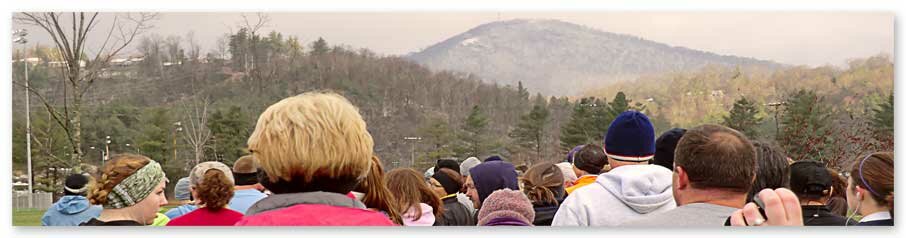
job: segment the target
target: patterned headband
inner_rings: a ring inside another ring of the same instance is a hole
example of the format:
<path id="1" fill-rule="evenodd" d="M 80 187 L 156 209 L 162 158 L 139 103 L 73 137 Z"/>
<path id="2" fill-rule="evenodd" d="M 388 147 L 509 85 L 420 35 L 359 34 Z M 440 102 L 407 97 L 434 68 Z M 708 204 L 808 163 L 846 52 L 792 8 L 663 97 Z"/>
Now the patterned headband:
<path id="1" fill-rule="evenodd" d="M 162 181 L 165 179 L 165 175 L 158 162 L 151 160 L 149 163 L 131 175 L 115 186 L 107 196 L 108 202 L 103 206 L 104 208 L 115 209 L 132 206 L 146 198 L 158 185 Z"/>

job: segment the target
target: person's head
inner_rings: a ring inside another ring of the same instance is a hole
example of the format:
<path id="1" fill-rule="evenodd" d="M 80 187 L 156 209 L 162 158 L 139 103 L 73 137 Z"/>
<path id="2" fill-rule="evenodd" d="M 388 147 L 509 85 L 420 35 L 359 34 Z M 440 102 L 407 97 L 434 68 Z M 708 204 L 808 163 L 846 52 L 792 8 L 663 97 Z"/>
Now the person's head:
<path id="1" fill-rule="evenodd" d="M 824 164 L 818 161 L 808 159 L 795 162 L 789 166 L 790 176 L 789 186 L 790 190 L 794 192 L 800 200 L 803 205 L 807 205 L 813 202 L 820 204 L 826 204 L 827 201 L 835 191 L 833 191 L 833 179 Z"/>
<path id="2" fill-rule="evenodd" d="M 235 180 L 236 190 L 245 189 L 255 189 L 260 191 L 264 189 L 260 184 L 258 180 L 258 168 L 259 166 L 254 156 L 250 155 L 245 155 L 236 160 L 233 165 L 232 170 L 232 174 Z"/>
<path id="3" fill-rule="evenodd" d="M 495 225 L 517 225 L 530 226 L 534 220 L 535 214 L 531 201 L 523 194 L 517 190 L 503 189 L 494 192 L 488 196 L 486 201 L 478 213 L 478 226 Z"/>
<path id="4" fill-rule="evenodd" d="M 564 178 L 564 182 L 563 186 L 565 187 L 569 187 L 575 184 L 575 182 L 578 178 L 573 168 L 571 163 L 567 162 L 562 162 L 555 165 L 561 170 L 561 174 L 562 172 Z"/>
<path id="5" fill-rule="evenodd" d="M 174 187 L 174 198 L 184 203 L 192 201 L 193 199 L 190 188 L 190 183 L 188 177 L 183 177 L 185 178 L 180 178 L 177 182 Z"/>
<path id="6" fill-rule="evenodd" d="M 385 177 L 384 170 L 380 158 L 375 155 L 371 157 L 372 165 L 367 176 L 358 184 L 354 190 L 365 194 L 363 195 L 362 202 L 369 208 L 385 212 L 395 224 L 403 225 L 400 208 L 398 207 L 394 196 L 387 187 L 384 181 Z"/>
<path id="7" fill-rule="evenodd" d="M 579 145 L 574 147 L 567 153 L 566 158 L 566 160 L 565 161 L 571 164 L 574 163 L 575 154 L 585 146 L 586 145 Z"/>
<path id="8" fill-rule="evenodd" d="M 580 149 L 574 156 L 573 165 L 574 171 L 577 176 L 592 175 L 600 174 L 608 161 L 607 156 L 602 148 L 599 146 L 591 144 L 587 144 Z"/>
<path id="9" fill-rule="evenodd" d="M 832 190 L 831 197 L 826 204 L 833 214 L 836 214 L 842 216 L 847 216 L 849 208 L 846 201 L 846 197 L 847 179 L 839 172 L 831 168 L 827 168 L 828 172 L 831 176 L 833 180 Z"/>
<path id="10" fill-rule="evenodd" d="M 745 197 L 752 186 L 756 167 L 756 153 L 753 144 L 742 134 L 737 131 L 727 127 L 716 125 L 703 125 L 687 131 L 678 143 L 675 154 L 673 182 L 673 192 L 677 205 L 682 205 L 700 200 L 731 200 L 734 206 L 742 207 L 745 202 Z"/>
<path id="11" fill-rule="evenodd" d="M 72 174 L 67 176 L 64 182 L 64 187 L 63 192 L 65 196 L 85 196 L 88 190 L 88 186 L 86 186 L 90 180 L 89 177 L 83 174 Z"/>
<path id="12" fill-rule="evenodd" d="M 559 205 L 559 201 L 562 200 L 565 194 L 563 174 L 558 166 L 550 163 L 540 163 L 528 169 L 522 178 L 523 184 L 524 184 L 523 191 L 532 203 L 540 205 L 547 204 Z"/>
<path id="13" fill-rule="evenodd" d="M 470 175 L 467 180 L 467 185 L 469 189 L 467 193 L 476 204 L 476 208 L 480 208 L 484 200 L 494 191 L 507 188 L 519 191 L 517 174 L 513 165 L 507 162 L 500 160 L 495 161 L 487 161 L 475 167 L 470 170 Z"/>
<path id="14" fill-rule="evenodd" d="M 609 126 L 604 142 L 605 151 L 608 157 L 608 164 L 614 169 L 623 165 L 646 164 L 652 159 L 655 153 L 655 139 L 654 128 L 648 117 L 642 113 L 637 111 L 626 111 L 617 116 Z"/>
<path id="15" fill-rule="evenodd" d="M 260 181 L 267 189 L 276 194 L 287 193 L 321 191 L 347 194 L 365 177 L 370 169 L 374 143 L 358 110 L 344 97 L 334 93 L 310 92 L 282 100 L 270 106 L 260 115 L 254 131 L 248 140 L 248 148 L 252 155 L 256 157 L 267 178 Z"/>
<path id="16" fill-rule="evenodd" d="M 863 216 L 877 212 L 888 211 L 893 215 L 894 205 L 894 168 L 893 153 L 889 152 L 877 152 L 861 158 L 855 161 L 850 170 L 850 174 L 846 191 L 848 206 L 855 209 L 854 211 Z"/>
<path id="17" fill-rule="evenodd" d="M 469 170 L 481 163 L 481 162 L 482 161 L 475 157 L 469 157 L 460 164 L 460 168 L 459 170 L 462 175 L 464 178 L 470 175 Z"/>
<path id="18" fill-rule="evenodd" d="M 135 221 L 147 225 L 153 223 L 160 206 L 167 204 L 164 188 L 166 184 L 166 176 L 161 168 L 160 164 L 144 156 L 131 154 L 117 154 L 107 161 L 90 191 L 88 195 L 89 202 L 94 205 L 101 205 L 106 213 L 114 212 L 130 218 Z"/>
<path id="19" fill-rule="evenodd" d="M 686 131 L 686 129 L 680 128 L 674 128 L 663 133 L 656 139 L 655 146 L 655 153 L 651 163 L 657 165 L 667 168 L 671 170 L 673 169 L 674 156 L 674 152 L 678 142 L 683 135 Z"/>
<path id="20" fill-rule="evenodd" d="M 459 192 L 463 185 L 462 176 L 457 172 L 451 169 L 447 168 L 442 168 L 429 179 L 429 183 L 434 192 L 439 196 L 442 197 Z"/>
<path id="21" fill-rule="evenodd" d="M 440 169 L 445 168 L 455 171 L 457 173 L 461 173 L 460 170 L 460 164 L 456 161 L 457 160 L 452 158 L 449 158 L 445 159 L 437 159 L 436 164 L 433 168 L 435 173 L 440 170 Z"/>
<path id="22" fill-rule="evenodd" d="M 429 186 L 422 174 L 410 168 L 398 168 L 388 172 L 385 179 L 388 188 L 394 195 L 399 208 L 404 212 L 414 208 L 416 216 L 414 220 L 420 219 L 422 214 L 420 203 L 425 203 L 433 208 L 435 217 L 441 217 L 443 213 L 443 205 L 440 199 L 434 191 Z"/>
<path id="23" fill-rule="evenodd" d="M 196 201 L 197 206 L 213 210 L 218 210 L 223 208 L 227 205 L 234 194 L 234 178 L 230 168 L 224 164 L 219 162 L 210 161 L 201 163 L 195 166 L 191 172 L 189 178 L 192 194 Z"/>
<path id="24" fill-rule="evenodd" d="M 752 201 L 755 194 L 766 188 L 775 189 L 783 187 L 788 187 L 790 183 L 789 171 L 790 165 L 786 155 L 780 150 L 765 143 L 754 141 L 753 145 L 756 151 L 756 173 L 754 183 L 747 196 L 747 201 Z"/>

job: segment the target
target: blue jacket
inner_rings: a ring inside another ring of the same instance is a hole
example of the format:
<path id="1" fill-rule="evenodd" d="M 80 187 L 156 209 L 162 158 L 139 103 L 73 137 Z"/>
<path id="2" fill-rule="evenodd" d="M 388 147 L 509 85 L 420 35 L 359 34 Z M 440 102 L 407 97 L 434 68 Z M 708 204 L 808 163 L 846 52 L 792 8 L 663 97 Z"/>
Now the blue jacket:
<path id="1" fill-rule="evenodd" d="M 250 207 L 258 201 L 267 197 L 264 193 L 254 189 L 244 189 L 242 190 L 236 190 L 233 196 L 227 207 L 238 212 L 245 214 L 249 207 Z"/>
<path id="2" fill-rule="evenodd" d="M 93 218 L 97 218 L 101 214 L 102 207 L 96 205 L 94 206 L 90 205 L 88 200 L 85 196 L 69 195 L 61 198 L 46 211 L 42 218 L 42 226 L 76 226 Z"/>
<path id="3" fill-rule="evenodd" d="M 168 218 L 173 219 L 191 212 L 198 208 L 197 207 L 197 206 L 190 204 L 185 204 L 187 205 L 182 205 L 171 209 L 164 213 Z"/>

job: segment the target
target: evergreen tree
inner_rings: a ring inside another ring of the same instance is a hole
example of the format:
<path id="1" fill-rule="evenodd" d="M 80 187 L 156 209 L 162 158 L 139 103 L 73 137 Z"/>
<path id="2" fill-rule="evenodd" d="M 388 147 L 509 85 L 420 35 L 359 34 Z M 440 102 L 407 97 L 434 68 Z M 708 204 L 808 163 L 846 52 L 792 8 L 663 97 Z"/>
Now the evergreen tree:
<path id="1" fill-rule="evenodd" d="M 329 47 L 327 43 L 323 38 L 319 37 L 318 40 L 312 43 L 312 47 L 311 54 L 314 55 L 322 55 L 326 54 L 329 50 Z"/>
<path id="2" fill-rule="evenodd" d="M 604 122 L 607 118 L 612 118 L 608 109 L 604 103 L 597 99 L 593 98 L 581 98 L 574 106 L 570 119 L 565 125 L 561 127 L 560 136 L 560 145 L 561 151 L 567 151 L 578 145 L 586 144 L 596 140 L 597 137 L 602 136 L 601 131 L 605 131 L 610 121 Z"/>
<path id="3" fill-rule="evenodd" d="M 882 103 L 876 108 L 872 109 L 874 113 L 872 120 L 872 124 L 876 132 L 888 135 L 892 135 L 894 128 L 894 101 L 893 94 L 890 94 L 887 101 Z"/>
<path id="4" fill-rule="evenodd" d="M 485 137 L 485 131 L 488 124 L 488 118 L 482 112 L 479 106 L 474 105 L 462 128 L 463 132 L 460 136 L 460 139 L 463 144 L 458 151 L 461 156 L 480 156 L 484 154 L 487 147 L 484 143 L 488 141 Z"/>
<path id="5" fill-rule="evenodd" d="M 756 138 L 757 127 L 763 119 L 757 116 L 759 112 L 753 101 L 749 101 L 744 96 L 734 103 L 729 115 L 723 117 L 723 125 L 737 130 L 743 133 L 750 138 Z"/>
<path id="6" fill-rule="evenodd" d="M 544 143 L 543 139 L 545 135 L 544 129 L 549 117 L 550 112 L 543 103 L 534 105 L 532 110 L 527 114 L 522 116 L 516 127 L 511 132 L 509 136 L 514 139 L 517 144 L 522 147 L 534 150 L 537 154 L 537 159 L 542 160 L 542 150 Z"/>
<path id="7" fill-rule="evenodd" d="M 431 148 L 428 152 L 427 157 L 430 159 L 436 159 L 455 155 L 455 153 L 451 147 L 451 146 L 456 138 L 454 132 L 444 118 L 436 117 L 427 119 L 424 125 L 418 128 L 418 133 L 424 135 L 425 143 L 431 145 Z"/>
<path id="8" fill-rule="evenodd" d="M 777 139 L 785 148 L 791 158 L 795 160 L 806 159 L 824 160 L 824 154 L 830 142 L 829 136 L 831 127 L 831 109 L 813 91 L 801 90 L 788 97 L 788 106 L 781 119 L 782 128 L 780 137 Z"/>
<path id="9" fill-rule="evenodd" d="M 610 108 L 609 111 L 610 113 L 614 118 L 623 112 L 632 108 L 630 106 L 631 100 L 627 99 L 625 94 L 621 91 L 616 94 L 613 100 L 609 103 L 608 103 Z"/>
<path id="10" fill-rule="evenodd" d="M 248 153 L 246 146 L 247 139 L 250 134 L 250 127 L 249 122 L 245 120 L 245 116 L 240 107 L 236 106 L 232 106 L 225 110 L 218 110 L 214 112 L 208 122 L 208 126 L 211 130 L 212 138 L 209 143 L 212 144 L 208 152 L 209 156 L 205 156 L 227 164 L 231 164 L 241 156 Z"/>

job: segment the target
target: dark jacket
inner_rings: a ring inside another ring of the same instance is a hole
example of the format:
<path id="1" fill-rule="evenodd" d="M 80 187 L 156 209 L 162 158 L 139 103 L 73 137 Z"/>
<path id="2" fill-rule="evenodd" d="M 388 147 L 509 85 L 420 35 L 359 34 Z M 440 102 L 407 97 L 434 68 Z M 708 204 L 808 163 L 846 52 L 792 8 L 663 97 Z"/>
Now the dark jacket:
<path id="1" fill-rule="evenodd" d="M 554 217 L 559 208 L 559 205 L 549 204 L 540 205 L 536 204 L 532 204 L 535 212 L 535 218 L 533 222 L 534 226 L 551 226 Z"/>
<path id="2" fill-rule="evenodd" d="M 477 222 L 476 218 L 469 211 L 465 205 L 459 202 L 455 196 L 443 199 L 444 209 L 443 216 L 441 219 L 437 219 L 433 226 L 475 226 Z"/>
<path id="3" fill-rule="evenodd" d="M 272 195 L 259 201 L 250 207 L 244 218 L 235 224 L 239 226 L 390 226 L 394 225 L 386 216 L 379 212 L 367 210 L 364 204 L 343 194 L 328 192 L 304 192 Z"/>
<path id="4" fill-rule="evenodd" d="M 136 221 L 128 220 L 124 220 L 110 221 L 106 222 L 98 220 L 95 218 L 91 218 L 91 219 L 84 223 L 80 224 L 80 226 L 143 226 L 143 225 Z"/>
<path id="5" fill-rule="evenodd" d="M 885 220 L 878 220 L 865 222 L 861 222 L 856 225 L 858 226 L 894 226 L 893 220 L 891 219 L 887 219 Z"/>
<path id="6" fill-rule="evenodd" d="M 805 206 L 802 206 L 803 221 L 805 226 L 847 226 L 847 221 L 846 217 L 840 216 L 832 213 L 828 207 L 824 205 L 809 205 Z M 854 225 L 855 221 L 850 221 L 850 225 Z"/>

